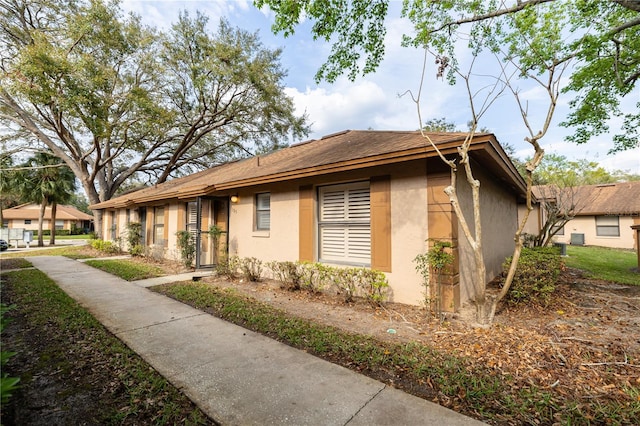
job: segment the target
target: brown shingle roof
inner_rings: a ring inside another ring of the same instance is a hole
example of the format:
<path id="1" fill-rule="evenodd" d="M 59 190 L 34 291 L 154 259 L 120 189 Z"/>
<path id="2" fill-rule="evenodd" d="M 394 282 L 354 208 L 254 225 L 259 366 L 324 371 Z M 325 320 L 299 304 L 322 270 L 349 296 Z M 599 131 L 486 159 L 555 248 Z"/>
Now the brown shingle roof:
<path id="1" fill-rule="evenodd" d="M 534 186 L 532 190 L 535 197 L 540 200 L 553 200 L 560 196 L 564 197 L 565 200 L 570 200 L 576 205 L 576 215 L 605 215 L 610 214 L 621 215 L 636 215 L 640 214 L 640 181 L 630 182 L 579 186 L 575 187 L 560 188 L 550 185 Z"/>
<path id="2" fill-rule="evenodd" d="M 32 204 L 27 203 L 11 208 L 2 210 L 3 219 L 38 219 L 39 217 L 40 205 Z M 56 213 L 56 220 L 92 220 L 93 216 L 87 214 L 79 210 L 72 206 L 58 205 Z M 51 219 L 51 208 L 49 205 L 46 209 L 44 218 L 48 220 Z"/>
<path id="3" fill-rule="evenodd" d="M 633 182 L 629 182 L 610 184 L 581 186 L 577 188 L 576 197 L 584 203 L 584 207 L 577 215 L 604 215 L 608 214 L 625 215 L 636 215 L 640 214 L 640 180 Z"/>
<path id="4" fill-rule="evenodd" d="M 326 136 L 321 139 L 300 143 L 272 153 L 225 164 L 182 178 L 177 179 L 91 206 L 96 209 L 122 207 L 133 204 L 173 198 L 186 198 L 209 194 L 214 192 L 264 183 L 280 181 L 331 173 L 340 170 L 349 170 L 436 156 L 436 152 L 426 139 L 418 131 L 347 131 Z M 524 183 L 493 135 L 489 134 L 477 134 L 471 148 L 487 167 L 493 167 L 502 174 L 502 179 L 518 192 L 523 192 Z M 429 133 L 430 137 L 444 154 L 454 153 L 467 133 Z"/>

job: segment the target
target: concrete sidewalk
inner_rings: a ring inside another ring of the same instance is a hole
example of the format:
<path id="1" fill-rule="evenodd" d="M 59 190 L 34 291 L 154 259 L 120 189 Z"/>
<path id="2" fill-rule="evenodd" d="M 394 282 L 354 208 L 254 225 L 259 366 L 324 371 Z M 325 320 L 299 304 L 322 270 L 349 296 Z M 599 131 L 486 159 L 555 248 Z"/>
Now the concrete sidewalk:
<path id="1" fill-rule="evenodd" d="M 88 310 L 111 331 L 191 399 L 214 420 L 224 425 L 477 425 L 482 423 L 422 399 L 415 397 L 376 381 L 210 315 L 74 260 L 58 256 L 42 256 L 29 259 L 34 266 L 51 277 L 66 292 Z"/>

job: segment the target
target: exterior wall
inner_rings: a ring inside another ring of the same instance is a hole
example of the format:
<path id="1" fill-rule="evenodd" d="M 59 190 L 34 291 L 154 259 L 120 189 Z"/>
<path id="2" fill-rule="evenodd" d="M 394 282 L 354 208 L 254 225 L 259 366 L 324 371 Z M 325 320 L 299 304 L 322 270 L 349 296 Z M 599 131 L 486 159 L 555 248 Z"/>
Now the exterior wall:
<path id="1" fill-rule="evenodd" d="M 480 190 L 480 199 L 482 234 L 483 254 L 486 266 L 486 280 L 490 281 L 502 272 L 502 264 L 506 258 L 512 254 L 515 246 L 514 237 L 517 228 L 518 212 L 515 196 L 501 188 L 499 184 L 486 176 L 477 165 L 474 165 L 474 176 L 481 181 Z M 461 303 L 468 301 L 473 295 L 475 263 L 472 250 L 461 228 L 459 228 L 460 262 L 460 271 Z M 473 205 L 471 189 L 468 184 L 463 170 L 459 170 L 457 178 L 457 188 L 460 205 L 472 232 L 475 228 L 473 217 Z"/>
<path id="2" fill-rule="evenodd" d="M 263 261 L 293 261 L 298 260 L 299 217 L 298 212 L 298 185 L 286 184 L 279 184 L 274 186 L 264 187 L 258 187 L 238 192 L 238 202 L 230 204 L 229 231 L 229 254 L 244 257 L 255 257 Z M 255 194 L 269 191 L 271 195 L 270 206 L 270 227 L 269 231 L 255 230 L 255 221 L 254 212 Z"/>
<path id="3" fill-rule="evenodd" d="M 26 230 L 38 230 L 38 219 L 31 219 L 31 224 L 25 224 L 25 219 L 12 219 L 8 221 L 8 228 L 12 229 L 19 228 L 23 228 Z M 45 219 L 43 222 L 43 230 L 49 230 L 50 228 L 49 220 Z"/>
<path id="4" fill-rule="evenodd" d="M 326 178 L 313 180 L 314 190 L 319 185 L 339 183 L 367 179 L 374 175 L 390 175 L 391 195 L 391 237 L 392 257 L 391 272 L 386 273 L 392 290 L 391 299 L 396 302 L 418 305 L 424 302 L 423 288 L 413 260 L 417 254 L 426 251 L 427 227 L 427 214 L 426 167 L 424 162 L 416 162 L 410 166 L 380 168 L 368 173 L 345 173 Z M 238 193 L 239 202 L 230 205 L 230 231 L 229 254 L 243 257 L 255 257 L 265 261 L 294 261 L 299 260 L 299 237 L 300 231 L 299 208 L 299 188 L 312 182 L 299 182 L 252 188 Z M 269 231 L 254 231 L 254 205 L 255 193 L 271 192 L 271 223 Z M 317 259 L 317 217 L 314 222 L 314 259 Z M 317 216 L 317 203 L 314 208 L 314 216 Z"/>
<path id="5" fill-rule="evenodd" d="M 7 220 L 8 224 L 7 228 L 15 229 L 16 228 L 23 228 L 26 230 L 38 230 L 38 219 L 31 219 L 31 224 L 25 224 L 23 219 L 11 219 Z M 63 227 L 64 230 L 70 230 L 74 221 L 77 227 L 82 227 L 82 221 L 78 221 L 64 220 Z M 50 220 L 44 218 L 43 223 L 43 230 L 50 230 Z"/>
<path id="6" fill-rule="evenodd" d="M 635 247 L 634 236 L 634 232 L 631 228 L 634 223 L 634 216 L 626 215 L 628 216 L 619 216 L 619 225 L 620 237 L 602 236 L 596 236 L 596 221 L 595 216 L 577 216 L 566 224 L 564 228 L 564 235 L 556 235 L 554 241 L 559 242 L 570 243 L 572 233 L 577 233 L 584 234 L 585 238 L 585 245 L 589 245 L 615 248 L 632 249 Z"/>
<path id="7" fill-rule="evenodd" d="M 534 235 L 538 235 L 542 225 L 541 222 L 541 213 L 539 204 L 532 205 L 533 209 L 530 213 L 527 221 L 523 230 L 523 233 Z M 518 226 L 526 214 L 527 209 L 526 204 L 518 204 Z"/>
<path id="8" fill-rule="evenodd" d="M 356 171 L 336 173 L 329 176 L 303 179 L 297 181 L 252 187 L 221 195 L 238 197 L 238 201 L 229 205 L 229 254 L 241 257 L 255 257 L 263 261 L 297 261 L 301 255 L 301 188 L 313 188 L 312 193 L 317 193 L 317 186 L 353 182 L 379 176 L 389 176 L 391 268 L 385 272 L 391 287 L 391 301 L 416 305 L 424 304 L 425 297 L 421 276 L 415 270 L 414 258 L 428 249 L 427 240 L 431 234 L 435 235 L 441 224 L 431 215 L 430 208 L 442 192 L 439 186 L 429 195 L 429 185 L 437 185 L 443 173 L 427 174 L 427 163 L 423 160 Z M 491 279 L 500 272 L 503 260 L 513 250 L 513 237 L 517 224 L 517 208 L 514 197 L 484 176 L 478 175 L 481 181 L 485 259 L 487 263 L 487 278 Z M 455 306 L 470 299 L 472 282 L 473 256 L 455 221 L 455 216 L 449 212 L 443 232 L 450 238 L 458 238 L 460 255 L 460 288 L 455 296 Z M 165 229 L 168 242 L 163 255 L 170 259 L 177 259 L 176 232 L 184 227 L 184 200 L 164 203 L 166 214 Z M 270 229 L 266 231 L 255 231 L 255 195 L 263 192 L 270 192 Z M 314 195 L 312 242 L 309 259 L 318 260 L 317 199 Z M 459 194 L 463 211 L 469 212 L 471 204 L 470 190 L 460 176 Z M 119 231 L 126 229 L 126 209 L 119 209 L 116 215 Z M 110 214 L 108 209 L 103 220 L 106 239 L 110 236 Z M 153 228 L 153 205 L 147 207 L 147 231 Z M 453 274 L 457 284 L 457 267 Z M 134 220 L 133 210 L 129 219 Z M 146 232 L 149 238 L 152 232 Z"/>

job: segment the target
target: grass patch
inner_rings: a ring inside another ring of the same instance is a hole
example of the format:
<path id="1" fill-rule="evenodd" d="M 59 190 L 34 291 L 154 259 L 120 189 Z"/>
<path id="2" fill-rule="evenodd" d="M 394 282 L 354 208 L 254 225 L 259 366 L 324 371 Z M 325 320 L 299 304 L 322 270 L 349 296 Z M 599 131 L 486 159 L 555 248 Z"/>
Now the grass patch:
<path id="1" fill-rule="evenodd" d="M 61 247 L 46 249 L 31 250 L 9 253 L 4 251 L 0 256 L 1 259 L 21 258 L 39 256 L 63 256 L 75 259 L 84 259 L 94 257 L 83 252 L 87 251 L 85 246 L 64 246 L 66 247 Z"/>
<path id="2" fill-rule="evenodd" d="M 591 278 L 605 280 L 623 284 L 640 285 L 640 274 L 630 270 L 637 266 L 637 256 L 635 252 L 627 250 L 607 248 L 591 246 L 567 246 L 567 251 L 568 257 L 564 258 L 567 266 L 585 271 L 586 275 Z"/>
<path id="3" fill-rule="evenodd" d="M 21 385 L 25 387 L 36 386 L 30 378 L 44 376 L 51 378 L 48 383 L 58 378 L 65 392 L 56 392 L 55 397 L 62 405 L 57 408 L 63 411 L 77 409 L 87 410 L 85 420 L 92 424 L 209 424 L 207 417 L 180 392 L 136 354 L 107 330 L 90 314 L 40 271 L 33 269 L 8 273 L 4 277 L 3 290 L 7 288 L 16 313 L 25 323 L 20 335 L 22 340 L 36 340 L 38 348 L 23 360 L 26 370 L 16 372 L 23 378 Z M 82 399 L 82 407 L 64 407 L 65 396 L 80 394 L 89 399 Z M 18 395 L 14 395 L 16 404 L 20 404 Z M 7 297 L 3 291 L 3 300 Z"/>
<path id="4" fill-rule="evenodd" d="M 640 421 L 640 404 L 631 402 L 624 408 L 616 400 L 600 400 L 594 404 L 586 404 L 582 401 L 566 400 L 565 396 L 548 389 L 541 389 L 528 382 L 517 382 L 514 378 L 474 364 L 470 359 L 438 351 L 420 343 L 397 344 L 382 342 L 368 336 L 347 333 L 339 329 L 292 316 L 283 311 L 228 289 L 224 290 L 206 283 L 181 282 L 154 287 L 154 290 L 224 319 L 351 369 L 365 374 L 428 400 L 437 402 L 456 411 L 482 420 L 506 424 L 596 424 L 608 422 L 612 424 L 633 424 Z"/>
<path id="5" fill-rule="evenodd" d="M 86 264 L 117 276 L 128 281 L 132 281 L 157 277 L 165 275 L 164 271 L 159 267 L 154 265 L 121 259 L 109 259 L 101 260 L 95 259 L 86 261 Z"/>

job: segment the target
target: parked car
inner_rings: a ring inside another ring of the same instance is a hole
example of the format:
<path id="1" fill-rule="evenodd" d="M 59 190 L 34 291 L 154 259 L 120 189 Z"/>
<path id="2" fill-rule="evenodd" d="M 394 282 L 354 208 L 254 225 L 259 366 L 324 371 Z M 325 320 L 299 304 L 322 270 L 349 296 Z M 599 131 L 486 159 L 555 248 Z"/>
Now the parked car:
<path id="1" fill-rule="evenodd" d="M 0 239 L 0 251 L 4 251 L 8 249 L 9 245 L 8 245 L 7 241 Z"/>

